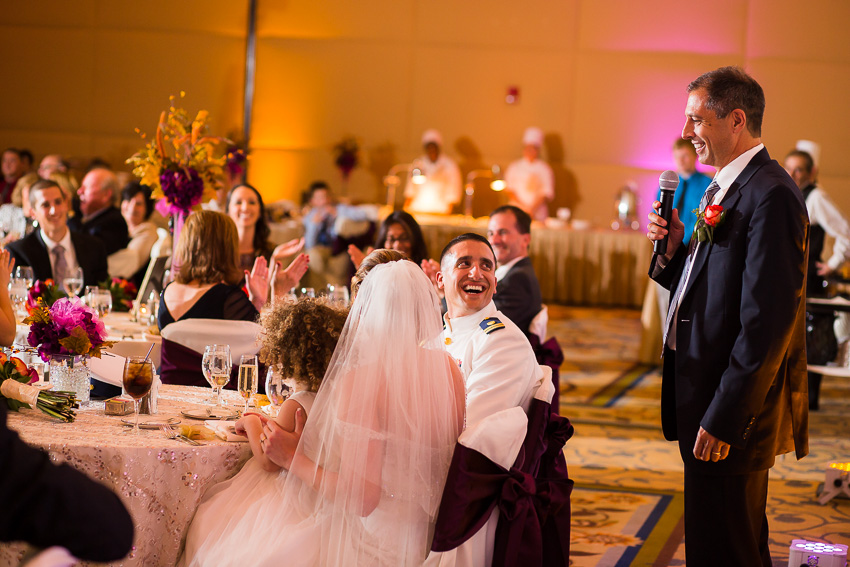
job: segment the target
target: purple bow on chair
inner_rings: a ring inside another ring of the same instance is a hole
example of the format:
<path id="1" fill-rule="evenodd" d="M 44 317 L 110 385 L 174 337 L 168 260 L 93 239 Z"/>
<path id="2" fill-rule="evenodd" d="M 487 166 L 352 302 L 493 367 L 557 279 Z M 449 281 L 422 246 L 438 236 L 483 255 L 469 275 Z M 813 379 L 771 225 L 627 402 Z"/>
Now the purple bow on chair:
<path id="1" fill-rule="evenodd" d="M 433 551 L 447 551 L 460 545 L 474 535 L 487 522 L 494 506 L 499 506 L 500 514 L 495 536 L 494 567 L 514 565 L 566 566 L 569 562 L 570 493 L 574 482 L 568 478 L 562 448 L 574 431 L 567 419 L 551 413 L 549 404 L 536 399 L 530 404 L 528 429 L 519 455 L 513 467 L 508 471 L 473 449 L 458 444 L 455 449 L 437 519 L 432 547 Z"/>

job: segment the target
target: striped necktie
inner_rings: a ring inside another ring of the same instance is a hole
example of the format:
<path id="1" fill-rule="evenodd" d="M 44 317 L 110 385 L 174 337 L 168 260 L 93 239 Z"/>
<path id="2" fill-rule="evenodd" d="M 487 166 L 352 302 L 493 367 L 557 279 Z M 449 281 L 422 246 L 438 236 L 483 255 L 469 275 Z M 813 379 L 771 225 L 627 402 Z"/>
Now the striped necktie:
<path id="1" fill-rule="evenodd" d="M 53 258 L 53 278 L 56 285 L 61 289 L 63 281 L 67 271 L 67 264 L 65 256 L 65 250 L 63 246 L 58 243 L 51 251 Z"/>
<path id="2" fill-rule="evenodd" d="M 674 294 L 673 299 L 668 307 L 668 311 L 664 327 L 663 345 L 667 345 L 667 338 L 672 326 L 673 319 L 678 309 L 680 299 L 689 276 L 698 243 L 696 238 L 692 236 L 690 240 L 688 257 L 683 271 Z M 716 181 L 713 180 L 707 188 L 701 200 L 700 205 L 699 212 L 703 213 L 708 205 L 709 205 L 720 188 Z"/>

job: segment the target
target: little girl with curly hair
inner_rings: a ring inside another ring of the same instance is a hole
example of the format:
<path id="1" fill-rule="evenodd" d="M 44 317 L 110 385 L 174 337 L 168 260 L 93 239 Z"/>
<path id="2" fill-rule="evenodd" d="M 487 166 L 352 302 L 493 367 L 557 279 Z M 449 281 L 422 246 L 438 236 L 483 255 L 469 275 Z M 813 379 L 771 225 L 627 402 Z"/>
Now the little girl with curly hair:
<path id="1" fill-rule="evenodd" d="M 295 427 L 295 413 L 300 408 L 308 414 L 332 356 L 349 311 L 322 299 L 304 298 L 295 302 L 283 303 L 263 314 L 260 321 L 263 328 L 260 358 L 271 368 L 285 376 L 294 377 L 297 390 L 282 405 L 275 420 L 285 431 L 293 431 Z M 264 470 L 271 472 L 279 471 L 280 467 L 271 462 L 265 455 L 261 445 L 261 437 L 265 419 L 258 414 L 248 413 L 235 423 L 236 432 L 248 437 L 253 455 Z"/>

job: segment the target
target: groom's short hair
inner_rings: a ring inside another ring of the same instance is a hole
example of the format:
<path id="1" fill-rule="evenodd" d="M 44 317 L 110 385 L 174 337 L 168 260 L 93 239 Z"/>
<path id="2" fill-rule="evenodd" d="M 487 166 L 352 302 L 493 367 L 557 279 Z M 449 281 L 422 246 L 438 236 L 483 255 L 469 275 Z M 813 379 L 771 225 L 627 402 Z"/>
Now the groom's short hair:
<path id="1" fill-rule="evenodd" d="M 443 249 L 440 256 L 440 264 L 442 265 L 443 260 L 453 247 L 462 242 L 471 240 L 480 242 L 486 244 L 493 256 L 495 262 L 495 253 L 489 241 L 484 236 L 474 233 L 465 233 L 452 239 Z"/>

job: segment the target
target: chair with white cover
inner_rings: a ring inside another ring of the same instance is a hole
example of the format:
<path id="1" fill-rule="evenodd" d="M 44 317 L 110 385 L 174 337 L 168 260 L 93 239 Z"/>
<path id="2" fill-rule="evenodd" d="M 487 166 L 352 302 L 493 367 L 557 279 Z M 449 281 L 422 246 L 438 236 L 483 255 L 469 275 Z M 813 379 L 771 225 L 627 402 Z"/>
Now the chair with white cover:
<path id="1" fill-rule="evenodd" d="M 201 363 L 205 346 L 211 344 L 230 344 L 231 362 L 238 368 L 240 357 L 244 354 L 250 355 L 257 354 L 260 348 L 259 336 L 262 328 L 259 324 L 249 321 L 240 321 L 213 319 L 185 319 L 167 325 L 161 330 L 162 342 L 160 375 L 163 383 L 198 386 L 204 387 L 209 386 L 201 370 Z M 228 387 L 235 388 L 235 380 L 232 379 Z"/>

